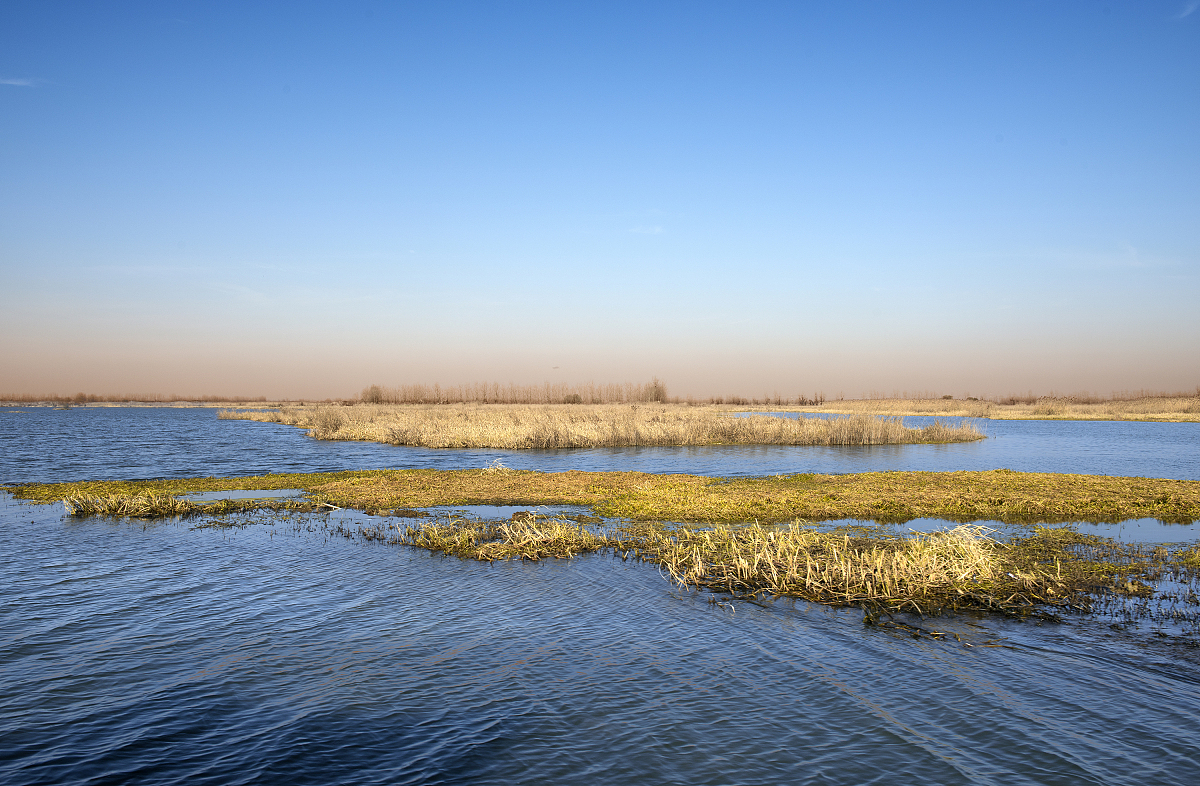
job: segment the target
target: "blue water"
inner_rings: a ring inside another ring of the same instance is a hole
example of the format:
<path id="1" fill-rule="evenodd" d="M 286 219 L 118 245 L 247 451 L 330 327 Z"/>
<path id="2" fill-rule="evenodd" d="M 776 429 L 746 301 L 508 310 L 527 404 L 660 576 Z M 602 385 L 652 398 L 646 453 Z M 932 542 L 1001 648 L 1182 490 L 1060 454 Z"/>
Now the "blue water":
<path id="1" fill-rule="evenodd" d="M 1084 619 L 1042 624 L 960 616 L 913 622 L 960 637 L 938 640 L 862 624 L 862 613 L 792 602 L 713 604 L 706 593 L 680 591 L 647 565 L 601 556 L 535 563 L 473 563 L 343 537 L 344 527 L 366 517 L 259 520 L 239 528 L 203 528 L 193 521 L 140 522 L 65 518 L 60 505 L 28 505 L 0 496 L 0 784 L 681 783 L 1191 784 L 1200 763 L 1200 655 L 1191 637 L 1135 635 Z M 601 451 L 511 454 L 494 451 L 416 451 L 379 445 L 314 442 L 288 426 L 216 420 L 212 410 L 76 410 L 0 414 L 0 480 L 232 474 L 377 466 L 482 466 L 498 456 L 511 466 L 621 468 L 622 456 L 668 472 L 728 463 L 722 474 L 754 474 L 753 465 L 825 461 L 830 451 L 737 452 Z M 1119 474 L 1161 474 L 1154 467 L 1179 467 L 1194 478 L 1194 431 L 1166 429 L 1174 458 Z M 890 454 L 849 450 L 841 466 L 885 460 L 907 469 L 930 459 L 913 445 Z M 1089 457 L 1154 453 L 1116 444 Z M 1076 431 L 1086 445 L 1104 441 Z"/>
<path id="2" fill-rule="evenodd" d="M 498 459 L 511 468 L 548 471 L 583 470 L 623 470 L 727 476 L 749 476 L 807 472 L 828 473 L 899 470 L 945 471 L 999 469 L 1200 480 L 1200 423 L 1089 422 L 1069 421 L 977 421 L 988 438 L 972 443 L 852 447 L 734 446 L 517 451 L 486 449 L 439 450 L 355 442 L 331 442 L 306 439 L 303 431 L 291 426 L 216 419 L 213 409 L 92 407 L 67 409 L 0 407 L 0 482 L 214 476 L 372 468 L 480 468 Z M 920 427 L 932 419 L 908 418 L 905 422 Z"/>

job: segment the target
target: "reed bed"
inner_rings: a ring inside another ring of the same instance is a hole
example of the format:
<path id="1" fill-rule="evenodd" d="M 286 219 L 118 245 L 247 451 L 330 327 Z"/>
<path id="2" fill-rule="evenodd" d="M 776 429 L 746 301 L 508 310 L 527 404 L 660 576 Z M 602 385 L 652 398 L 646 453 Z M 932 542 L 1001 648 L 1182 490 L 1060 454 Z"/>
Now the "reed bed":
<path id="1" fill-rule="evenodd" d="M 864 414 L 839 418 L 785 418 L 766 416 L 734 417 L 721 408 L 672 405 L 556 405 L 534 406 L 498 405 L 359 405 L 344 407 L 286 407 L 277 412 L 222 410 L 219 418 L 282 423 L 308 429 L 309 436 L 323 440 L 358 440 L 431 448 L 479 448 L 538 449 L 649 446 L 688 446 L 730 444 L 816 445 L 866 445 L 965 442 L 984 438 L 973 425 L 953 426 L 938 422 L 921 429 L 906 428 L 900 419 Z"/>
<path id="2" fill-rule="evenodd" d="M 801 412 L 898 416 L 962 417 L 1011 420 L 1042 419 L 1085 420 L 1118 420 L 1184 422 L 1200 421 L 1200 395 L 1150 395 L 1134 398 L 1117 398 L 1106 400 L 1080 396 L 1056 396 L 1034 397 L 1024 400 L 1011 397 L 999 400 L 937 398 L 933 399 L 877 399 L 829 401 L 817 406 L 796 407 Z"/>

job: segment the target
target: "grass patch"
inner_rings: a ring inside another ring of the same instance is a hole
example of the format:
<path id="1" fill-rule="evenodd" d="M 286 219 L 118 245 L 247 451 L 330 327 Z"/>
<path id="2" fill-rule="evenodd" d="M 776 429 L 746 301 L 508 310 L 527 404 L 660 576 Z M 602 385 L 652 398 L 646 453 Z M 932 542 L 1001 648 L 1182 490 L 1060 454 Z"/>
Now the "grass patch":
<path id="1" fill-rule="evenodd" d="M 66 496 L 61 500 L 68 515 L 76 517 L 101 516 L 132 518 L 188 517 L 198 515 L 222 515 L 265 510 L 306 512 L 314 509 L 314 503 L 308 500 L 252 499 L 230 500 L 226 499 L 209 502 L 195 502 L 179 498 L 170 494 L 145 492 L 132 494 L 114 493 L 97 495 L 77 494 Z"/>
<path id="2" fill-rule="evenodd" d="M 660 475 L 631 472 L 579 472 L 545 473 L 492 467 L 485 470 L 376 470 L 355 472 L 269 475 L 243 478 L 214 478 L 17 485 L 6 487 L 16 498 L 47 503 L 78 496 L 165 494 L 203 491 L 302 488 L 310 501 L 377 513 L 442 506 L 491 505 L 577 505 L 590 507 L 595 515 L 633 520 L 721 523 L 754 521 L 781 522 L 799 518 L 814 521 L 850 518 L 895 523 L 928 517 L 960 522 L 992 520 L 1016 524 L 1056 523 L 1073 521 L 1108 522 L 1150 517 L 1170 524 L 1200 521 L 1200 481 L 1016 472 L 1001 470 L 981 472 L 895 472 L 824 475 L 807 474 L 728 479 L 688 475 Z"/>
<path id="3" fill-rule="evenodd" d="M 168 494 L 147 493 L 134 495 L 124 494 L 109 494 L 100 496 L 74 495 L 63 498 L 62 502 L 68 515 L 80 517 L 93 516 L 110 516 L 144 518 L 152 518 L 189 515 L 196 511 L 197 506 L 193 503 Z"/>
<path id="4" fill-rule="evenodd" d="M 131 480 L 104 480 L 43 484 L 10 484 L 2 488 L 18 498 L 36 502 L 57 502 L 72 496 L 167 494 L 173 495 L 196 492 L 246 491 L 292 489 L 308 489 L 314 486 L 351 478 L 361 479 L 383 474 L 387 471 L 365 471 L 322 473 L 284 473 L 239 477 L 220 477 Z"/>
<path id="5" fill-rule="evenodd" d="M 391 531 L 382 527 L 362 530 L 369 539 L 402 543 L 461 558 L 489 561 L 515 558 L 535 561 L 547 558 L 567 558 L 613 546 L 615 541 L 575 522 L 529 515 L 509 522 L 485 522 L 468 519 L 452 519 L 447 522 L 423 523 Z"/>

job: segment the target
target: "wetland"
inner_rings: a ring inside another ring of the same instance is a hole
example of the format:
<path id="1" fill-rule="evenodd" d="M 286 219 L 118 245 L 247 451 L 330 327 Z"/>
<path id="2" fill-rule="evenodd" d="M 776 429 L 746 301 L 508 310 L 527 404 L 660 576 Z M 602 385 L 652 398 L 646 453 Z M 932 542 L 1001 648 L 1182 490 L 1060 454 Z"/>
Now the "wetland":
<path id="1" fill-rule="evenodd" d="M 22 783 L 352 781 L 478 783 L 568 779 L 752 783 L 804 779 L 846 784 L 920 779 L 943 783 L 1188 783 L 1199 756 L 1200 667 L 1195 619 L 1197 431 L 1191 423 L 996 422 L 982 427 L 988 439 L 955 444 L 627 447 L 572 450 L 436 449 L 310 438 L 292 425 L 219 420 L 213 410 L 78 409 L 1 412 L 0 577 L 11 590 L 2 616 L 0 729 L 11 751 L 0 778 Z M 111 510 L 64 508 L 63 499 L 111 501 Z M 1154 540 L 1096 534 L 1122 527 Z"/>

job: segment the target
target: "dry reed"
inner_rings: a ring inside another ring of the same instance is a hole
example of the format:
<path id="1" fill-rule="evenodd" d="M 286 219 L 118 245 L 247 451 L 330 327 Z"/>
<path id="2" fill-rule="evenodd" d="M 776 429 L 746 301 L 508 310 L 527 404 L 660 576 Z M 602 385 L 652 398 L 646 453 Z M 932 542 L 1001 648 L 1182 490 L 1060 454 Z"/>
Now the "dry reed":
<path id="1" fill-rule="evenodd" d="M 677 584 L 745 597 L 759 595 L 794 597 L 827 605 L 863 607 L 870 623 L 882 613 L 911 612 L 926 614 L 965 608 L 1013 614 L 1043 614 L 1057 609 L 1088 610 L 1091 595 L 1102 591 L 1144 596 L 1149 584 L 1169 563 L 1182 565 L 1187 556 L 1182 553 L 1173 561 L 1160 556 L 1152 563 L 1119 544 L 1063 530 L 1038 530 L 1035 535 L 1006 543 L 995 540 L 980 526 L 960 526 L 946 531 L 902 537 L 891 534 L 815 530 L 800 521 L 783 527 L 626 527 L 605 535 L 578 524 L 550 518 L 530 517 L 517 521 L 496 523 L 465 519 L 408 526 L 376 525 L 359 531 L 366 539 L 417 547 L 464 559 L 484 560 L 565 558 L 610 549 L 614 554 L 656 564 Z"/>
<path id="2" fill-rule="evenodd" d="M 510 559 L 540 560 L 546 558 L 568 558 L 579 554 L 593 552 L 612 545 L 613 541 L 579 524 L 563 520 L 530 515 L 507 522 L 492 523 L 466 519 L 452 519 L 446 522 L 428 522 L 391 530 L 378 527 L 362 530 L 367 538 L 406 544 L 458 557 L 487 561 Z"/>
<path id="3" fill-rule="evenodd" d="M 906 538 L 850 536 L 844 533 L 814 531 L 795 522 L 786 528 L 750 527 L 677 530 L 650 534 L 637 546 L 642 556 L 660 564 L 678 584 L 728 592 L 734 595 L 752 595 L 763 592 L 778 596 L 790 596 L 831 605 L 868 605 L 894 611 L 928 612 L 934 608 L 991 605 L 991 590 L 1001 574 L 1000 545 L 977 527 L 960 526 L 950 530 Z M 1023 605 L 1030 605 L 1029 591 L 1047 589 L 1051 576 L 1036 577 L 1025 590 Z"/>
<path id="4" fill-rule="evenodd" d="M 831 401 L 819 406 L 796 408 L 802 412 L 899 416 L 959 417 L 1016 420 L 1059 419 L 1064 420 L 1118 420 L 1184 422 L 1200 421 L 1200 395 L 1181 395 L 1171 396 L 1159 395 L 1134 398 L 1099 399 L 1080 396 L 1054 397 L 1032 397 L 1028 400 L 1009 397 L 998 401 L 994 400 L 937 398 L 933 399 L 875 399 Z"/>
<path id="5" fill-rule="evenodd" d="M 900 419 L 866 415 L 837 418 L 785 418 L 766 416 L 734 417 L 720 408 L 660 405 L 606 405 L 584 406 L 560 405 L 525 406 L 509 405 L 359 405 L 348 407 L 287 407 L 277 412 L 224 410 L 219 413 L 220 418 L 283 423 L 308 429 L 311 437 L 326 440 L 360 440 L 432 448 L 484 448 L 533 449 L 740 444 L 807 445 L 864 445 L 959 442 L 982 439 L 980 432 L 971 425 L 951 426 L 939 422 L 921 429 L 906 428 Z"/>

